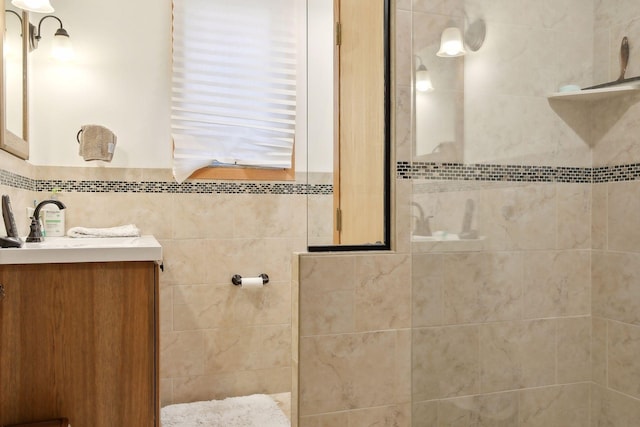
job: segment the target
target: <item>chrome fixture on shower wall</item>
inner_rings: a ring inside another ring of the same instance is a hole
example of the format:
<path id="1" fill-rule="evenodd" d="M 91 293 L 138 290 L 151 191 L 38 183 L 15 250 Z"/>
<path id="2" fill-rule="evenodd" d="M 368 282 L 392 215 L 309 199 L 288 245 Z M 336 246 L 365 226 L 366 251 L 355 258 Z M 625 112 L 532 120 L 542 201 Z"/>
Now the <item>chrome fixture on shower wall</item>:
<path id="1" fill-rule="evenodd" d="M 485 40 L 486 34 L 486 24 L 484 20 L 479 18 L 469 24 L 465 32 L 464 37 L 464 42 L 467 47 L 473 52 L 478 51 L 482 46 Z"/>

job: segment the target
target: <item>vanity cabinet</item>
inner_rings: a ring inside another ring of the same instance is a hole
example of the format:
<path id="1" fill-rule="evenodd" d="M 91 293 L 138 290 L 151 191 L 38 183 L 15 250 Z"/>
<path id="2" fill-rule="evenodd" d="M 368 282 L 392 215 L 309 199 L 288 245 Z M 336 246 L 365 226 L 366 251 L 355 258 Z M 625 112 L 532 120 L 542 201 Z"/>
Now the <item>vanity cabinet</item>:
<path id="1" fill-rule="evenodd" d="M 0 425 L 66 417 L 73 427 L 103 427 L 112 426 L 159 427 L 158 366 L 158 265 L 151 261 L 130 262 L 126 261 L 43 264 L 0 265 L 0 323 Z"/>

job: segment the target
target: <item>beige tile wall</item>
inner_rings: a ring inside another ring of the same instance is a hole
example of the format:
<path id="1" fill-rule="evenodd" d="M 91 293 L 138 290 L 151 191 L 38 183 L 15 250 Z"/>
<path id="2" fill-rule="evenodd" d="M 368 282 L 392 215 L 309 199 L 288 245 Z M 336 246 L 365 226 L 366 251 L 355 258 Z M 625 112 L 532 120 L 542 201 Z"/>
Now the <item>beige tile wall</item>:
<path id="1" fill-rule="evenodd" d="M 33 207 L 33 201 L 37 198 L 34 191 L 25 190 L 6 185 L 0 185 L 0 193 L 9 195 L 11 202 L 17 227 L 20 234 L 28 235 L 29 225 L 25 207 Z M 28 163 L 4 151 L 0 150 L 0 169 L 30 179 L 35 179 L 35 168 Z M 0 229 L 4 230 L 4 222 L 1 223 Z"/>
<path id="2" fill-rule="evenodd" d="M 161 404 L 165 404 L 218 398 L 262 392 L 269 393 L 287 392 L 291 390 L 291 257 L 294 252 L 306 250 L 306 195 L 192 194 L 150 193 L 66 193 L 59 198 L 67 205 L 67 226 L 106 227 L 134 223 L 146 234 L 152 234 L 162 243 L 165 269 L 160 278 L 161 376 Z M 40 179 L 142 181 L 173 181 L 168 170 L 128 170 L 97 168 L 38 168 L 37 174 Z M 253 276 L 262 273 L 268 273 L 270 284 L 259 290 L 244 290 L 233 286 L 230 281 L 233 274 Z"/>
<path id="3" fill-rule="evenodd" d="M 386 296 L 397 305 L 406 304 L 403 287 L 410 287 L 411 338 L 410 379 L 395 378 L 411 390 L 412 412 L 399 419 L 379 418 L 377 426 L 589 426 L 591 381 L 595 372 L 591 359 L 605 359 L 606 343 L 592 350 L 591 333 L 602 326 L 591 318 L 591 258 L 592 232 L 598 244 L 607 238 L 593 231 L 591 217 L 607 215 L 593 199 L 602 200 L 602 189 L 589 184 L 489 184 L 447 183 L 443 191 L 441 183 L 396 181 L 396 255 L 307 255 L 300 257 L 300 420 L 302 426 L 356 426 L 372 424 L 354 424 L 353 415 L 407 403 L 388 392 L 399 386 L 391 373 L 395 351 L 390 338 L 383 356 L 372 353 L 367 360 L 378 365 L 378 370 L 366 363 L 359 350 L 366 347 L 371 354 L 388 333 L 405 330 L 391 324 L 396 317 L 393 309 L 380 310 L 389 302 L 383 298 L 368 298 L 374 330 L 366 332 L 367 343 L 357 325 L 357 283 L 365 278 L 356 271 L 357 259 L 369 260 L 370 265 L 411 252 L 410 283 L 397 274 Z M 594 22 L 589 8 L 580 17 L 567 12 L 585 6 L 580 2 L 566 2 L 526 14 L 520 13 L 521 3 L 465 2 L 485 12 L 493 39 L 515 40 L 499 35 L 517 30 L 506 11 L 512 5 L 523 26 L 538 26 L 540 49 L 526 50 L 537 59 L 551 55 L 546 62 L 558 64 L 558 58 L 578 58 L 576 67 L 532 68 L 526 81 L 535 80 L 534 92 L 524 93 L 519 84 L 523 68 L 514 62 L 512 75 L 486 74 L 493 84 L 464 87 L 471 97 L 476 91 L 483 111 L 468 111 L 465 136 L 466 160 L 551 165 L 591 166 L 590 122 L 571 111 L 562 111 L 570 117 L 560 117 L 547 103 L 545 95 L 568 81 L 591 83 L 592 45 L 588 37 L 576 52 L 544 52 L 547 38 L 575 42 L 574 24 L 590 33 Z M 460 14 L 463 2 L 412 1 L 396 1 L 396 155 L 399 160 L 411 160 L 411 80 L 412 48 L 429 37 L 424 32 L 412 37 L 411 22 L 426 31 L 438 17 Z M 481 232 L 482 240 L 460 244 L 409 244 L 414 212 L 408 202 L 419 202 L 431 218 L 432 230 L 460 231 L 466 199 L 474 200 L 477 209 L 471 226 Z M 530 39 L 517 38 L 516 46 L 529 48 Z M 362 385 L 387 389 L 387 396 Z M 395 364 L 407 363 L 405 356 L 396 356 Z M 500 64 L 509 63 L 508 53 L 493 51 L 506 57 Z M 523 116 L 529 118 L 527 126 L 521 126 Z M 492 124 L 497 132 L 486 132 Z M 375 287 L 362 288 L 375 293 Z M 518 61 L 528 60 L 516 54 Z"/>
<path id="4" fill-rule="evenodd" d="M 623 36 L 629 37 L 630 57 L 625 76 L 627 78 L 640 76 L 640 63 L 637 59 L 640 54 L 640 3 L 633 1 L 609 0 L 595 0 L 594 52 L 594 78 L 597 83 L 614 81 L 620 76 L 620 47 Z M 640 95 L 636 94 L 598 104 L 592 111 L 593 133 L 593 166 L 637 163 L 640 159 L 640 149 L 637 143 L 637 135 L 640 128 L 640 123 L 637 119 L 640 113 Z"/>
<path id="5" fill-rule="evenodd" d="M 299 384 L 298 406 L 301 426 L 366 426 L 371 425 L 408 426 L 410 421 L 411 382 L 410 373 L 411 336 L 410 301 L 410 254 L 351 253 L 347 254 L 301 254 L 298 260 L 299 308 L 300 312 L 299 351 L 299 370 L 297 377 Z"/>
<path id="6" fill-rule="evenodd" d="M 640 181 L 629 181 L 593 185 L 593 209 L 592 232 L 593 239 L 592 270 L 593 285 L 592 294 L 593 327 L 592 346 L 592 372 L 594 384 L 592 391 L 592 427 L 637 425 L 640 418 L 640 363 L 637 358 L 640 351 L 640 271 L 639 263 L 640 241 L 638 213 L 640 190 Z M 638 163 L 640 156 L 637 136 L 640 129 L 640 95 L 633 95 L 617 100 L 611 100 L 598 106 L 593 112 L 594 132 L 593 161 L 594 166 Z M 620 73 L 619 57 L 621 38 L 627 35 L 631 49 L 630 58 L 638 57 L 640 36 L 640 3 L 632 1 L 596 0 L 595 5 L 595 27 L 594 52 L 597 59 L 594 74 L 599 81 L 609 81 L 617 79 Z M 640 76 L 640 63 L 632 58 L 627 69 L 626 77 Z"/>
<path id="7" fill-rule="evenodd" d="M 436 409 L 434 404 L 426 403 L 421 405 L 418 411 L 414 410 L 414 417 L 420 417 L 414 421 L 414 427 L 449 426 L 534 427 L 550 427 L 554 426 L 571 427 L 582 427 L 589 424 L 589 385 L 585 384 L 563 385 L 559 386 L 457 398 L 444 400 L 438 405 L 439 417 L 435 415 Z"/>
<path id="8" fill-rule="evenodd" d="M 420 203 L 431 220 L 432 230 L 460 231 L 464 202 L 470 198 L 477 206 L 473 225 L 485 240 L 456 247 L 445 244 L 414 244 L 412 264 L 413 374 L 413 426 L 460 425 L 620 426 L 637 424 L 640 405 L 637 387 L 640 367 L 632 355 L 638 355 L 638 272 L 635 267 L 639 238 L 636 223 L 640 185 L 635 182 L 605 184 L 540 184 L 467 186 L 452 190 L 435 183 L 414 182 L 413 201 Z M 526 2 L 526 13 L 522 13 L 523 2 L 468 1 L 448 2 L 417 0 L 402 5 L 413 17 L 413 32 L 399 25 L 398 34 L 407 55 L 406 41 L 411 33 L 416 53 L 437 49 L 437 40 L 428 36 L 442 14 L 457 18 L 463 8 L 468 17 L 481 16 L 487 21 L 488 35 L 482 50 L 465 57 L 464 162 L 515 163 L 572 166 L 593 166 L 638 163 L 638 94 L 597 104 L 571 105 L 547 101 L 544 96 L 569 81 L 584 86 L 616 79 L 619 74 L 619 45 L 623 34 L 639 40 L 640 3 L 609 0 L 555 2 L 550 10 L 545 2 Z M 627 77 L 640 74 L 637 63 L 627 69 Z M 443 90 L 455 88 L 442 79 Z M 590 396 L 593 403 L 590 420 L 588 414 Z M 409 114 L 399 107 L 398 115 Z"/>
<path id="9" fill-rule="evenodd" d="M 640 239 L 635 230 L 637 223 L 637 214 L 635 198 L 640 190 L 640 181 L 597 184 L 598 199 L 594 198 L 594 207 L 599 204 L 600 214 L 594 217 L 593 226 L 594 232 L 602 235 L 592 254 L 592 276 L 593 280 L 592 299 L 593 322 L 592 327 L 592 375 L 594 383 L 592 394 L 592 427 L 608 425 L 618 426 L 635 425 L 640 418 L 640 363 L 638 359 L 640 352 Z"/>
<path id="10" fill-rule="evenodd" d="M 591 229 L 591 184 L 481 183 L 449 182 L 443 188 L 442 183 L 414 180 L 413 200 L 422 205 L 426 215 L 432 216 L 432 229 L 459 233 L 467 199 L 474 200 L 476 208 L 472 224 L 480 236 L 479 242 L 448 242 L 433 246 L 414 244 L 412 255 L 412 295 L 413 339 L 412 356 L 413 426 L 583 426 L 589 423 L 590 382 L 592 377 L 591 352 Z"/>
<path id="11" fill-rule="evenodd" d="M 307 198 L 307 210 L 309 214 L 307 219 L 306 230 L 309 246 L 321 246 L 333 244 L 333 202 L 333 194 L 328 195 L 322 194 L 310 194 Z M 333 173 L 308 173 L 306 180 L 309 185 L 333 185 Z"/>

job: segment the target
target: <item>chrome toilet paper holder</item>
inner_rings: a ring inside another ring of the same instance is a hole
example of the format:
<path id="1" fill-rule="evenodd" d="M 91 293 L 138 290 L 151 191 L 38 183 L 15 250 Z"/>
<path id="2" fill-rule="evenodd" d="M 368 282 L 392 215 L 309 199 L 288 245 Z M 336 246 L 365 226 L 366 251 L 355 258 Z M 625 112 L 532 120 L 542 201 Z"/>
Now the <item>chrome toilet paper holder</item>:
<path id="1" fill-rule="evenodd" d="M 237 286 L 241 286 L 242 284 L 243 277 L 237 274 L 232 276 L 231 281 L 233 285 Z M 262 283 L 263 285 L 269 283 L 269 277 L 267 274 L 263 273 L 254 278 L 258 279 L 262 279 Z M 255 279 L 252 277 L 247 277 L 244 279 Z"/>

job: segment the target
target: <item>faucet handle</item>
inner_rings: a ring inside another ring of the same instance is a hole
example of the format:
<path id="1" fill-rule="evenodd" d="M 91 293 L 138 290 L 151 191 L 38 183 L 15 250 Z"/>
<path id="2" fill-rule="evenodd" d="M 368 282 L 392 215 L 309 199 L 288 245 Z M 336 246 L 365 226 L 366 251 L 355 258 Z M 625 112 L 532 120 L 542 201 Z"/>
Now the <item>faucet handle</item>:
<path id="1" fill-rule="evenodd" d="M 41 242 L 44 240 L 43 238 L 39 220 L 35 216 L 31 217 L 30 232 L 27 238 L 26 237 L 26 242 Z"/>
<path id="2" fill-rule="evenodd" d="M 433 215 L 430 215 L 425 217 L 423 227 L 423 235 L 427 236 L 431 236 L 432 234 L 432 232 L 430 226 L 430 219 L 433 218 Z"/>
<path id="3" fill-rule="evenodd" d="M 416 217 L 415 227 L 414 227 L 413 235 L 426 236 L 431 236 L 432 234 L 430 227 L 429 219 L 434 217 L 431 215 L 429 216 L 425 216 L 421 218 Z"/>

